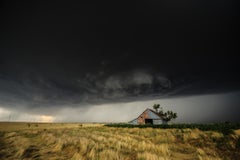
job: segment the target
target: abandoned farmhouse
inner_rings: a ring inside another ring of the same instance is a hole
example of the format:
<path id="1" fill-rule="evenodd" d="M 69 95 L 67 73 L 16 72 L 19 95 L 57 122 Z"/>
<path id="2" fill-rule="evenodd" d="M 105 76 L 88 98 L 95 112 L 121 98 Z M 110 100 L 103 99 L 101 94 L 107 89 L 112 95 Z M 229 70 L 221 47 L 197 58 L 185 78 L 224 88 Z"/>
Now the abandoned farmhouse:
<path id="1" fill-rule="evenodd" d="M 164 120 L 163 119 L 158 113 L 150 109 L 146 109 L 145 111 L 136 118 L 129 122 L 129 124 L 141 125 L 142 124 L 152 124 L 155 125 L 164 124 L 168 123 Z"/>

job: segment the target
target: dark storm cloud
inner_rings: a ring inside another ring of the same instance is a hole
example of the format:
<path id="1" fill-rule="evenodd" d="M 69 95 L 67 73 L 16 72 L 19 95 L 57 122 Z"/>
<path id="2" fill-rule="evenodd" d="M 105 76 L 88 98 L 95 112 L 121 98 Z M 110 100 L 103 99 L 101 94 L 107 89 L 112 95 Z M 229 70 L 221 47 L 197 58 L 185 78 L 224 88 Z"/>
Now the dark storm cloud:
<path id="1" fill-rule="evenodd" d="M 17 103 L 22 103 L 27 106 L 32 107 L 46 106 L 57 105 L 63 105 L 71 103 L 99 103 L 115 101 L 119 100 L 128 99 L 128 96 L 132 97 L 137 96 L 149 94 L 155 94 L 156 89 L 161 90 L 167 90 L 170 86 L 170 81 L 165 77 L 161 75 L 156 75 L 143 71 L 137 70 L 139 71 L 130 71 L 116 74 L 112 75 L 92 75 L 87 73 L 85 77 L 73 78 L 63 79 L 65 78 L 56 79 L 52 79 L 48 77 L 42 77 L 40 74 L 32 73 L 25 74 L 25 76 L 17 77 L 14 81 L 8 76 L 1 76 L 0 82 L 1 94 L 1 103 L 7 103 L 10 105 Z M 154 86 L 158 86 L 158 88 L 154 88 Z"/>
<path id="2" fill-rule="evenodd" d="M 238 32 L 236 22 L 238 14 L 235 1 L 219 1 L 215 2 L 201 1 L 191 1 L 182 2 L 174 0 L 168 1 L 140 1 L 133 3 L 126 1 L 106 3 L 100 2 L 82 3 L 78 1 L 69 2 L 61 1 L 45 3 L 36 1 L 26 4 L 19 2 L 4 2 L 1 11 L 2 24 L 0 42 L 0 101 L 1 105 L 14 106 L 21 104 L 30 108 L 37 108 L 41 106 L 63 106 L 67 104 L 97 104 L 145 99 L 150 99 L 156 96 L 175 96 L 225 92 L 239 89 L 239 70 L 238 43 L 236 39 Z"/>

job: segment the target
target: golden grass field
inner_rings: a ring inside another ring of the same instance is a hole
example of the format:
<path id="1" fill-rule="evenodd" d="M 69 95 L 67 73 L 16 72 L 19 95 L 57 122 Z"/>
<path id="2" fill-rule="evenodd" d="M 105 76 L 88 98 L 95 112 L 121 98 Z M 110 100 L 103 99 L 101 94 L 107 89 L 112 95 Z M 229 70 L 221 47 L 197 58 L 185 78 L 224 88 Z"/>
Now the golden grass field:
<path id="1" fill-rule="evenodd" d="M 0 125 L 0 160 L 28 160 L 32 159 L 37 160 L 182 160 L 201 160 L 240 159 L 240 130 L 236 130 L 234 134 L 225 136 L 221 133 L 210 131 L 201 131 L 197 129 L 164 129 L 142 128 L 117 128 L 107 127 L 102 124 L 82 124 L 74 123 L 70 124 L 64 123 L 12 123 L 2 122 Z"/>

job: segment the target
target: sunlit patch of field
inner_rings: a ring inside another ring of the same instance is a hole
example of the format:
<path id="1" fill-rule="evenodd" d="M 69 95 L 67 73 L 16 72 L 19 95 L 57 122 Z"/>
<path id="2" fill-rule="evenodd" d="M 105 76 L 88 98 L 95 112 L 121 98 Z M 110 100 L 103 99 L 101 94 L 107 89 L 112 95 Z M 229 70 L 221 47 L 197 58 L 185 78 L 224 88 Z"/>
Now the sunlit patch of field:
<path id="1" fill-rule="evenodd" d="M 238 129 L 232 135 L 223 135 L 222 133 L 210 131 L 201 131 L 197 129 L 164 129 L 142 128 L 115 128 L 107 127 L 102 124 L 83 124 L 73 123 L 71 124 L 63 123 L 0 123 L 0 159 L 14 160 L 19 159 L 28 160 L 32 159 L 41 160 L 65 160 L 69 159 L 74 160 L 169 160 L 177 160 L 181 159 L 190 160 L 208 160 L 231 159 L 236 159 L 240 158 L 240 133 Z"/>

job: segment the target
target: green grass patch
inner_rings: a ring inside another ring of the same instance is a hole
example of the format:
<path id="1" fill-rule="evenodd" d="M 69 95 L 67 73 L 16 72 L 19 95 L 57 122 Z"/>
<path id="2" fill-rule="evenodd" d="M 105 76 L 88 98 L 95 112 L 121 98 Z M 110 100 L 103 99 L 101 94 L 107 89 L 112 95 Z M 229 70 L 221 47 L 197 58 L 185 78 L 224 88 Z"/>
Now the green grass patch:
<path id="1" fill-rule="evenodd" d="M 240 129 L 240 123 L 222 123 L 204 124 L 173 124 L 151 125 L 135 125 L 123 123 L 119 124 L 107 124 L 104 126 L 113 127 L 130 128 L 151 128 L 168 129 L 198 129 L 204 131 L 216 131 L 221 133 L 224 135 L 228 135 L 233 133 L 233 130 Z"/>

